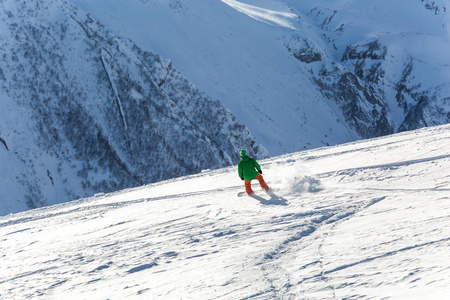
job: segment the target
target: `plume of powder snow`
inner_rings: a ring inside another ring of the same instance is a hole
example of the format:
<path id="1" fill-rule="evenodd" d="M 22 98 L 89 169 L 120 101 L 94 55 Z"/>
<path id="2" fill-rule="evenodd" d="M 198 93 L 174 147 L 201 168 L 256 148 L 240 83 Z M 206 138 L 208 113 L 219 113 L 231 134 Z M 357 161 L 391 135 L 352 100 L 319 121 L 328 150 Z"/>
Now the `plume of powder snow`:
<path id="1" fill-rule="evenodd" d="M 324 189 L 319 179 L 311 173 L 308 169 L 297 162 L 293 161 L 292 164 L 288 164 L 283 166 L 284 167 L 279 166 L 274 169 L 270 170 L 271 175 L 272 177 L 276 173 L 279 181 L 274 185 L 281 190 L 287 193 L 316 193 Z"/>

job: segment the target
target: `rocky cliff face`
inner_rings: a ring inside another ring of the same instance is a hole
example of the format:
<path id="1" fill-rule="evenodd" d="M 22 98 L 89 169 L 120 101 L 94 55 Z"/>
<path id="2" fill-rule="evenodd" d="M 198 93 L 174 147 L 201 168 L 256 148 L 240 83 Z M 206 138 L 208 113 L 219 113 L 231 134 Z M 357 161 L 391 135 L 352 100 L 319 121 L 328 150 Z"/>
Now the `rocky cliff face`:
<path id="1" fill-rule="evenodd" d="M 449 98 L 450 92 L 448 65 L 437 64 L 433 65 L 433 55 L 440 55 L 439 50 L 431 52 L 433 43 L 440 45 L 443 41 L 432 35 L 437 32 L 416 32 L 412 30 L 397 32 L 373 32 L 365 36 L 351 35 L 355 30 L 354 25 L 344 10 L 350 10 L 351 5 L 342 7 L 342 11 L 319 6 L 307 13 L 320 29 L 329 47 L 327 51 L 305 37 L 294 36 L 287 44 L 287 49 L 302 62 L 311 65 L 310 70 L 313 80 L 324 96 L 337 105 L 348 125 L 364 138 L 376 137 L 397 132 L 450 122 Z M 446 4 L 421 0 L 424 9 L 432 11 L 426 17 L 431 20 L 436 16 L 445 16 L 444 18 L 433 20 L 437 24 L 442 20 L 440 31 L 445 31 Z M 369 18 L 377 18 L 375 5 Z M 398 25 L 399 28 L 408 27 L 406 23 Z M 358 13 L 368 13 L 366 7 Z M 419 43 L 431 43 L 419 45 Z"/>
<path id="2" fill-rule="evenodd" d="M 237 121 L 228 110 L 205 95 L 180 74 L 172 63 L 155 54 L 142 50 L 130 41 L 119 39 L 92 18 L 65 1 L 1 1 L 0 78 L 2 101 L 0 124 L 0 157 L 3 167 L 1 189 L 2 213 L 45 205 L 103 192 L 107 192 L 216 168 L 238 163 L 240 147 L 245 147 L 251 155 L 261 158 L 268 155 L 266 150 L 255 142 L 246 127 Z"/>

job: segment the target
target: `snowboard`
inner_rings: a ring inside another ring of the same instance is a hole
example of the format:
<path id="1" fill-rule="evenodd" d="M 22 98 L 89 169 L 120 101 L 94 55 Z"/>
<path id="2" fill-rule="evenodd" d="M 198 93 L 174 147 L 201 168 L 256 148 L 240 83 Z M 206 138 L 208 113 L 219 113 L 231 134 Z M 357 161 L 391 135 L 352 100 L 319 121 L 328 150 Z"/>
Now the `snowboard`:
<path id="1" fill-rule="evenodd" d="M 270 194 L 276 191 L 278 191 L 278 189 L 269 188 L 268 190 L 253 190 L 253 193 L 249 195 L 244 191 L 239 192 L 237 195 L 239 197 L 247 196 L 247 195 L 251 197 L 252 196 L 257 195 L 255 196 L 261 195 L 265 195 Z"/>

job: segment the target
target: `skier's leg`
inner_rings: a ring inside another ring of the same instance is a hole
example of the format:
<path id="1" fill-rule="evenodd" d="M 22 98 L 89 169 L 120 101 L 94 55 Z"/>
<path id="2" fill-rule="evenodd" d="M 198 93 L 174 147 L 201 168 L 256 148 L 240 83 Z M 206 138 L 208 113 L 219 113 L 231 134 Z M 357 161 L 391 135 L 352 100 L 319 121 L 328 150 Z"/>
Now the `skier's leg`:
<path id="1" fill-rule="evenodd" d="M 259 182 L 262 189 L 265 190 L 269 189 L 268 185 L 266 183 L 263 178 L 261 174 L 258 174 L 258 176 L 256 178 Z"/>
<path id="2" fill-rule="evenodd" d="M 252 194 L 253 192 L 251 186 L 251 181 L 249 181 L 245 180 L 245 186 L 247 194 Z"/>

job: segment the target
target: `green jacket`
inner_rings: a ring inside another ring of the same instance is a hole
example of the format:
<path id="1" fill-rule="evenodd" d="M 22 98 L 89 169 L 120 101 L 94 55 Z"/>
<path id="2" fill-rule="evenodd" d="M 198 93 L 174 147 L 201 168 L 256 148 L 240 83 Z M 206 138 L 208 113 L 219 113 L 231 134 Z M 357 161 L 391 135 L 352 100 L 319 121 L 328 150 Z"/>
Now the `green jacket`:
<path id="1" fill-rule="evenodd" d="M 250 181 L 256 178 L 258 174 L 258 170 L 259 172 L 261 170 L 260 166 L 256 161 L 256 160 L 246 155 L 243 155 L 242 158 L 241 162 L 239 162 L 238 166 L 238 170 L 239 176 L 240 178 L 245 180 Z"/>

